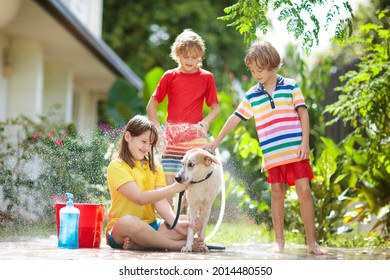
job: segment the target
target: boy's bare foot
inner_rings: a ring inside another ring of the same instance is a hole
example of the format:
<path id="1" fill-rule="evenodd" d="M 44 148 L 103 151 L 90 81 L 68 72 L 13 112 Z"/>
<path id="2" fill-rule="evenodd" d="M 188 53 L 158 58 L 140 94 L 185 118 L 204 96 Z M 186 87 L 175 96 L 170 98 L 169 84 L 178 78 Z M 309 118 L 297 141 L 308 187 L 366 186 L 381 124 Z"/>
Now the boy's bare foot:
<path id="1" fill-rule="evenodd" d="M 307 248 L 307 252 L 308 254 L 321 255 L 327 255 L 328 253 L 326 249 L 321 248 L 318 244 L 319 243 L 315 243 L 309 246 L 308 244 Z"/>
<path id="2" fill-rule="evenodd" d="M 143 248 L 137 244 L 132 241 L 129 237 L 126 237 L 124 238 L 123 249 L 128 250 L 142 250 L 145 248 Z"/>
<path id="3" fill-rule="evenodd" d="M 285 246 L 284 242 L 276 242 L 275 244 L 274 242 L 274 246 L 269 250 L 273 253 L 282 253 L 280 254 L 284 253 L 284 246 Z"/>

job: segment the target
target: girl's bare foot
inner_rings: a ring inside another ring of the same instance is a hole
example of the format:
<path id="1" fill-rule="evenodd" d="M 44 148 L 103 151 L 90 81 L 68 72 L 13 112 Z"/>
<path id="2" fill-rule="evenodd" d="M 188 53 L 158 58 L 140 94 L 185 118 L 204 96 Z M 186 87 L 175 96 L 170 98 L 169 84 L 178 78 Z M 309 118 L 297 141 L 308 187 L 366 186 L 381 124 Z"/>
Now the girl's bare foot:
<path id="1" fill-rule="evenodd" d="M 145 248 L 143 248 L 137 244 L 132 241 L 129 237 L 126 237 L 124 238 L 123 249 L 128 250 L 142 250 Z"/>
<path id="2" fill-rule="evenodd" d="M 307 252 L 308 254 L 321 255 L 326 255 L 328 254 L 327 250 L 322 248 L 316 243 L 313 244 L 309 246 L 309 244 L 307 248 Z"/>
<path id="3" fill-rule="evenodd" d="M 195 252 L 208 252 L 208 249 L 205 243 L 204 244 L 204 239 L 199 237 L 200 238 L 195 238 L 194 241 L 192 248 L 192 251 Z"/>

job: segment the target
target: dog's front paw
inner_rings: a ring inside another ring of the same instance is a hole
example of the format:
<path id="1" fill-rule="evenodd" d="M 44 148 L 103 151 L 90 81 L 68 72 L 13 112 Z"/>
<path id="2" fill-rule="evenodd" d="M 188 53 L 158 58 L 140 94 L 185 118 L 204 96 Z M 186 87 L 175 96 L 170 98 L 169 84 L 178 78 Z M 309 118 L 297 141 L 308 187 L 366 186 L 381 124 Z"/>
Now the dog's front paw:
<path id="1" fill-rule="evenodd" d="M 192 247 L 190 246 L 184 246 L 183 248 L 182 246 L 181 252 L 192 252 Z"/>

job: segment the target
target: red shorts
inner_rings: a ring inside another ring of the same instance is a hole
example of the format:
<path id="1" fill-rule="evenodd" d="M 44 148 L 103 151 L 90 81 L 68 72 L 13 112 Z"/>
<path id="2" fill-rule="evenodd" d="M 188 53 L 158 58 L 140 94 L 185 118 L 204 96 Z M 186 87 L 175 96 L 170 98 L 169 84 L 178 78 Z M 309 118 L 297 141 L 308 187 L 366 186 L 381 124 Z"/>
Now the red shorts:
<path id="1" fill-rule="evenodd" d="M 309 160 L 304 160 L 292 163 L 280 166 L 275 167 L 268 170 L 268 174 L 267 183 L 286 183 L 290 186 L 295 185 L 295 181 L 299 179 L 306 178 L 310 180 L 314 177 L 312 171 Z"/>

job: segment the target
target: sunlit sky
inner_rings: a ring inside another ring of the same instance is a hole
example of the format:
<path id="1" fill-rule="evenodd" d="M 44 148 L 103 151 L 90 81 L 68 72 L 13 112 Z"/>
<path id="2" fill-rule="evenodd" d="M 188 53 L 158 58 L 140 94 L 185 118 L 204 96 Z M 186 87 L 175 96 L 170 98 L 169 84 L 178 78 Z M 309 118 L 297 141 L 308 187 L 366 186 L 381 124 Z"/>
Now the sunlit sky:
<path id="1" fill-rule="evenodd" d="M 282 56 L 284 55 L 286 45 L 290 42 L 296 41 L 293 35 L 288 33 L 286 27 L 286 22 L 281 22 L 277 20 L 278 12 L 272 12 L 270 18 L 274 27 L 271 31 L 271 28 L 265 36 L 260 31 L 259 37 L 264 40 L 271 42 L 275 46 Z M 317 7 L 314 12 L 320 23 L 321 30 L 319 36 L 319 44 L 313 46 L 311 53 L 309 58 L 314 56 L 319 53 L 325 51 L 330 45 L 330 40 L 333 36 L 335 30 L 336 22 L 335 20 L 327 32 L 323 27 L 325 20 L 326 14 L 330 7 L 336 3 L 339 5 L 342 5 L 342 1 L 333 1 L 335 2 L 329 1 L 325 6 Z M 361 3 L 367 3 L 367 0 L 349 0 L 354 12 L 355 12 L 360 2 Z M 345 11 L 344 7 L 341 7 L 340 11 Z M 342 13 L 343 17 L 345 17 L 347 13 Z M 302 48 L 302 53 L 304 56 L 304 52 Z"/>

